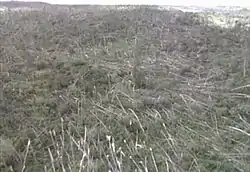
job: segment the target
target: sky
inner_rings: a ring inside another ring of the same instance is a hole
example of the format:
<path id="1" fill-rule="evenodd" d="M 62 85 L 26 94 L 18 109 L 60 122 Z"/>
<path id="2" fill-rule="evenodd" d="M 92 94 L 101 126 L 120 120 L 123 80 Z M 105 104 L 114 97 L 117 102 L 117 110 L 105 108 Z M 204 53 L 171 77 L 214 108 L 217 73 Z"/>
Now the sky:
<path id="1" fill-rule="evenodd" d="M 207 6 L 217 6 L 221 5 L 226 6 L 235 6 L 250 7 L 250 1 L 248 0 L 210 0 L 206 1 L 200 0 L 155 0 L 89 0 L 91 1 L 83 0 L 41 0 L 40 1 L 45 2 L 46 2 L 54 4 L 100 4 L 105 5 L 124 4 L 141 4 L 160 5 L 188 5 Z M 22 0 L 23 1 L 38 1 L 40 0 Z"/>

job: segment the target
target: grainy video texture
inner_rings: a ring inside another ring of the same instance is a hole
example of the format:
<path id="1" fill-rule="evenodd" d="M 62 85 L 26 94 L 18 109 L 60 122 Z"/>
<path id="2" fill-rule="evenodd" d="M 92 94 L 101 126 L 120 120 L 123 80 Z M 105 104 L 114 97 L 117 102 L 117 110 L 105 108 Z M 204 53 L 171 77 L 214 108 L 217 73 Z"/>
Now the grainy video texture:
<path id="1" fill-rule="evenodd" d="M 185 12 L 175 9 L 165 9 L 154 6 L 74 6 L 52 5 L 43 3 L 1 2 L 0 29 L 0 171 L 5 172 L 41 172 L 170 172 L 250 172 L 250 99 L 250 53 L 249 49 L 250 31 L 248 27 L 248 10 L 244 9 L 235 14 L 210 11 L 206 12 Z M 228 27 L 222 26 L 223 21 Z"/>

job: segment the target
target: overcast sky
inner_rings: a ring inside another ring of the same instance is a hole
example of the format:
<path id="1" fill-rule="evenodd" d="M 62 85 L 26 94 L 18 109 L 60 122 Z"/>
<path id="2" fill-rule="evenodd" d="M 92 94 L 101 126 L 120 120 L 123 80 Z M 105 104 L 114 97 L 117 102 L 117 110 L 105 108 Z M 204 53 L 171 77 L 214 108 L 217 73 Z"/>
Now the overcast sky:
<path id="1" fill-rule="evenodd" d="M 230 5 L 237 6 L 241 6 L 250 7 L 250 1 L 248 0 L 210 0 L 206 1 L 200 0 L 156 0 L 89 0 L 91 1 L 83 0 L 41 0 L 41 1 L 50 3 L 55 4 L 102 4 L 106 5 L 121 4 L 144 4 L 163 5 L 189 5 L 206 6 L 210 6 L 227 5 L 232 6 Z M 38 0 L 23 0 L 26 1 L 40 1 Z"/>

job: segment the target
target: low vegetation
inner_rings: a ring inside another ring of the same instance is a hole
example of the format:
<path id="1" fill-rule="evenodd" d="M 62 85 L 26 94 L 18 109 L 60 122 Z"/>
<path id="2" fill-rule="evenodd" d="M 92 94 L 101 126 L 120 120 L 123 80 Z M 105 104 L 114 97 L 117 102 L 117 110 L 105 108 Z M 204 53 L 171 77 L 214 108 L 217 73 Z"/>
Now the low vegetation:
<path id="1" fill-rule="evenodd" d="M 49 7 L 42 10 L 8 12 L 1 14 L 0 19 L 0 155 L 1 171 L 28 172 L 38 171 L 51 172 L 101 171 L 124 172 L 136 171 L 177 172 L 195 171 L 210 172 L 241 172 L 250 170 L 250 122 L 250 86 L 249 29 L 245 27 L 222 28 L 211 24 L 208 18 L 201 19 L 199 14 L 176 11 L 166 11 L 144 6 L 128 10 L 99 10 L 82 6 L 83 7 Z"/>

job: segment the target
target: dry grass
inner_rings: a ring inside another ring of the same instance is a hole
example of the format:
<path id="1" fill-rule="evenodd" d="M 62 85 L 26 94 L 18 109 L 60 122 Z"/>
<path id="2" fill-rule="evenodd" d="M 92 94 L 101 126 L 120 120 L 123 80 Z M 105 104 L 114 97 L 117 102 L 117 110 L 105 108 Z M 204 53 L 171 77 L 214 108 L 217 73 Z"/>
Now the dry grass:
<path id="1" fill-rule="evenodd" d="M 134 171 L 178 172 L 195 171 L 209 172 L 214 171 L 241 171 L 250 171 L 249 138 L 250 133 L 249 115 L 250 111 L 249 100 L 249 30 L 242 27 L 223 29 L 217 26 L 211 26 L 205 19 L 202 23 L 197 14 L 158 10 L 154 8 L 144 7 L 128 10 L 100 10 L 84 7 L 78 8 L 46 8 L 40 11 L 12 12 L 0 16 L 0 89 L 0 131 L 1 135 L 0 146 L 0 157 L 1 171 L 38 171 L 52 172 L 101 171 L 123 172 Z"/>

